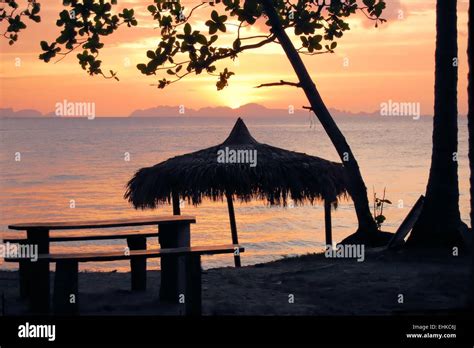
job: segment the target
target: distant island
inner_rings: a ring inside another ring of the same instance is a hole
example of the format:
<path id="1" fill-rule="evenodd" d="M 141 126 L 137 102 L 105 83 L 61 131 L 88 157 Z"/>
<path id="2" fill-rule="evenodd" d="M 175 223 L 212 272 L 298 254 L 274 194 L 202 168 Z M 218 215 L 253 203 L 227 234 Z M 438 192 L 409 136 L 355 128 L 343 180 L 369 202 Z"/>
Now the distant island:
<path id="1" fill-rule="evenodd" d="M 11 117 L 18 118 L 35 118 L 44 117 L 44 115 L 40 112 L 36 110 L 32 109 L 26 109 L 15 111 L 11 108 L 0 108 L 0 117 L 3 118 L 7 118 Z"/>
<path id="2" fill-rule="evenodd" d="M 129 117 L 172 117 L 176 116 L 197 117 L 227 117 L 231 116 L 235 118 L 239 116 L 250 117 L 287 117 L 292 115 L 295 116 L 309 116 L 310 114 L 309 110 L 298 108 L 276 109 L 268 108 L 262 105 L 254 103 L 250 103 L 236 108 L 232 108 L 223 106 L 213 107 L 208 107 L 197 109 L 187 108 L 184 106 L 161 106 L 140 110 L 136 110 L 131 113 Z M 365 113 L 367 112 L 354 113 L 331 108 L 330 111 L 332 115 L 336 117 L 341 116 L 378 116 L 379 112 Z"/>
<path id="3" fill-rule="evenodd" d="M 287 117 L 291 116 L 302 117 L 306 117 L 310 116 L 310 111 L 305 109 L 295 107 L 294 108 L 268 108 L 262 105 L 255 103 L 249 103 L 237 108 L 233 108 L 224 106 L 206 107 L 198 109 L 188 108 L 182 105 L 171 106 L 163 105 L 145 109 L 139 109 L 134 111 L 128 115 L 98 115 L 98 117 L 120 117 L 143 118 L 176 117 L 230 117 L 234 118 L 242 116 L 245 117 Z M 0 108 L 0 118 L 41 118 L 62 117 L 67 118 L 75 116 L 56 116 L 54 111 L 44 114 L 36 109 L 24 109 L 15 111 L 13 108 Z M 379 111 L 367 112 L 354 112 L 332 108 L 328 108 L 333 117 L 347 117 L 370 116 L 376 117 L 381 116 Z"/>

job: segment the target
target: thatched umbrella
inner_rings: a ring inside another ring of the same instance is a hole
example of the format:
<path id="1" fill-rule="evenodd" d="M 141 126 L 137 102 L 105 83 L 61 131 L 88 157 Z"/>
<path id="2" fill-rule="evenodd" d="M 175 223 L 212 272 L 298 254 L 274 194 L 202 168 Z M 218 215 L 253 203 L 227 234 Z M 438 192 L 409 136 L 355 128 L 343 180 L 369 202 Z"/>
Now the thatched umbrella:
<path id="1" fill-rule="evenodd" d="M 215 201 L 227 199 L 233 244 L 238 244 L 238 240 L 233 201 L 234 196 L 246 203 L 254 198 L 267 200 L 271 205 L 286 205 L 290 197 L 296 205 L 307 201 L 312 204 L 319 200 L 325 200 L 326 243 L 331 244 L 331 203 L 336 207 L 338 196 L 347 195 L 345 173 L 342 164 L 333 162 L 305 154 L 286 150 L 258 142 L 252 136 L 241 118 L 239 118 L 228 137 L 222 144 L 195 152 L 175 157 L 150 167 L 140 169 L 128 183 L 125 197 L 137 208 L 154 208 L 161 203 L 173 203 L 173 214 L 180 214 L 179 203 L 180 197 L 197 206 L 205 196 Z M 235 256 L 236 266 L 240 266 L 240 256 Z"/>

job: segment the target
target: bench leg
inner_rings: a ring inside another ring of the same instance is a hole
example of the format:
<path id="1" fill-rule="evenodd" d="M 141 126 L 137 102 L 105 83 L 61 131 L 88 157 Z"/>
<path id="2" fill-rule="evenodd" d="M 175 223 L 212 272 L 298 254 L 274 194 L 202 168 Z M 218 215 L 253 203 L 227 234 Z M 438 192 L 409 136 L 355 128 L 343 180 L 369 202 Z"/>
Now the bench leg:
<path id="1" fill-rule="evenodd" d="M 183 286 L 185 277 L 183 257 L 169 256 L 163 256 L 161 259 L 161 283 L 159 296 L 161 301 L 175 303 L 179 303 L 179 296 L 184 290 Z M 161 225 L 159 228 L 159 241 L 161 248 L 165 248 L 190 247 L 190 224 L 182 224 L 176 225 Z"/>
<path id="2" fill-rule="evenodd" d="M 186 282 L 185 305 L 185 316 L 202 316 L 202 294 L 201 271 L 201 259 L 200 255 L 187 255 L 186 258 Z"/>
<path id="3" fill-rule="evenodd" d="M 49 261 L 39 261 L 29 263 L 29 270 L 27 271 L 28 277 L 28 294 L 30 301 L 30 309 L 33 314 L 49 314 L 50 308 L 50 284 Z"/>
<path id="4" fill-rule="evenodd" d="M 78 313 L 79 302 L 78 281 L 78 262 L 76 261 L 66 260 L 68 261 L 58 261 L 56 265 L 56 270 L 54 286 L 53 303 L 53 309 L 55 314 L 66 315 L 77 315 Z"/>
<path id="5" fill-rule="evenodd" d="M 19 263 L 19 285 L 20 299 L 24 299 L 28 298 L 29 284 L 28 286 L 29 275 L 29 271 L 30 261 L 28 260 L 20 260 Z"/>
<path id="6" fill-rule="evenodd" d="M 19 262 L 19 290 L 20 294 L 19 294 L 21 299 L 26 299 L 28 298 L 29 290 L 29 282 L 30 277 L 29 273 L 30 259 L 21 259 Z M 22 245 L 27 244 L 26 242 L 23 242 L 19 244 Z"/>
<path id="7" fill-rule="evenodd" d="M 134 257 L 130 259 L 131 273 L 131 291 L 145 291 L 147 286 L 146 271 L 146 263 L 147 261 L 145 257 Z M 146 237 L 127 237 L 127 243 L 130 250 L 146 250 L 147 248 Z"/>

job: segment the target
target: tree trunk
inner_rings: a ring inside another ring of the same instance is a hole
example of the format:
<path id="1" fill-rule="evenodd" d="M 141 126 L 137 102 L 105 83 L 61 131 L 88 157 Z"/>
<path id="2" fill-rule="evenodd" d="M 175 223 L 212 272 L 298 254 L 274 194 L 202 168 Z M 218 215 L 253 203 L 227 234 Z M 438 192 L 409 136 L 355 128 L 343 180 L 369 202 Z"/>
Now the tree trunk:
<path id="1" fill-rule="evenodd" d="M 312 109 L 318 118 L 333 144 L 346 169 L 348 185 L 348 191 L 353 200 L 357 216 L 359 226 L 357 232 L 350 238 L 352 242 L 366 243 L 370 245 L 377 245 L 378 231 L 369 208 L 369 204 L 367 196 L 367 190 L 364 182 L 357 162 L 348 143 L 331 116 L 305 66 L 299 54 L 296 50 L 292 42 L 282 27 L 280 20 L 271 0 L 260 0 L 269 19 L 272 27 L 272 31 L 276 36 L 284 50 L 299 80 L 300 85 L 304 92 L 310 104 Z"/>
<path id="2" fill-rule="evenodd" d="M 468 84 L 468 122 L 469 144 L 469 155 L 470 177 L 470 210 L 471 232 L 472 234 L 474 230 L 474 153 L 474 108 L 473 101 L 474 103 L 473 90 L 473 44 L 472 44 L 474 21 L 474 0 L 470 0 L 469 11 L 468 38 L 468 63 L 469 67 Z M 471 253 L 472 261 L 470 283 L 470 288 L 468 298 L 470 307 L 474 309 L 474 242 L 473 240 Z"/>
<path id="3" fill-rule="evenodd" d="M 436 62 L 435 75 L 435 99 L 432 142 L 433 142 L 431 166 L 424 205 L 419 219 L 415 225 L 407 242 L 408 246 L 454 247 L 461 247 L 463 243 L 460 232 L 459 193 L 457 167 L 457 138 L 458 126 L 457 91 L 458 69 L 456 60 L 458 56 L 457 37 L 457 27 L 456 1 L 437 0 L 437 30 L 435 58 Z"/>

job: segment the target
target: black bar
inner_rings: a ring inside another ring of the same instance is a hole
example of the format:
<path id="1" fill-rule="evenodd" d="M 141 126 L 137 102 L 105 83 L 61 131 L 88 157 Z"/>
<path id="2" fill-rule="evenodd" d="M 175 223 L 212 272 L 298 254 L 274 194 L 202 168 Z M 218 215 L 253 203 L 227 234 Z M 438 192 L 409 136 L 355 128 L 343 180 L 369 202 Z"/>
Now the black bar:
<path id="1" fill-rule="evenodd" d="M 447 347 L 454 347 L 459 345 L 472 347 L 474 340 L 473 330 L 474 324 L 472 314 L 456 316 L 383 316 L 361 317 L 298 317 L 294 316 L 282 317 L 267 316 L 263 317 L 180 317 L 173 316 L 161 317 L 69 317 L 65 318 L 55 317 L 0 317 L 0 346 L 8 348 L 8 344 L 35 345 L 42 343 L 49 343 L 46 338 L 18 338 L 19 325 L 32 324 L 40 325 L 51 324 L 55 325 L 55 343 L 72 344 L 113 344 L 117 343 L 138 345 L 139 344 L 192 343 L 214 343 L 250 341 L 255 344 L 287 343 L 292 345 L 300 343 L 324 344 L 409 344 L 413 346 L 426 346 L 430 347 L 441 344 Z M 413 329 L 413 325 L 456 325 L 456 330 L 438 330 L 432 332 L 447 333 L 456 333 L 456 338 L 435 339 L 425 338 L 407 338 L 407 334 L 419 332 Z M 235 328 L 238 328 L 239 336 L 235 336 Z"/>

